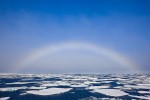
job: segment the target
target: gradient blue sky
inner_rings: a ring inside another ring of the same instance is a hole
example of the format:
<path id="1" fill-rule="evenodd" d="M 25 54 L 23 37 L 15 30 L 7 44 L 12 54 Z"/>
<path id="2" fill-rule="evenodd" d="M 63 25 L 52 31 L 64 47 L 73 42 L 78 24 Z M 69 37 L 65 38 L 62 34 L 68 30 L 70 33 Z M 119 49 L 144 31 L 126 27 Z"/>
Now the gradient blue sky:
<path id="1" fill-rule="evenodd" d="M 13 68 L 16 63 L 26 55 L 30 52 L 35 50 L 46 45 L 56 43 L 70 41 L 81 41 L 103 46 L 114 50 L 126 56 L 134 62 L 143 70 L 150 71 L 150 9 L 150 0 L 0 0 L 0 62 L 0 72 L 6 72 Z"/>

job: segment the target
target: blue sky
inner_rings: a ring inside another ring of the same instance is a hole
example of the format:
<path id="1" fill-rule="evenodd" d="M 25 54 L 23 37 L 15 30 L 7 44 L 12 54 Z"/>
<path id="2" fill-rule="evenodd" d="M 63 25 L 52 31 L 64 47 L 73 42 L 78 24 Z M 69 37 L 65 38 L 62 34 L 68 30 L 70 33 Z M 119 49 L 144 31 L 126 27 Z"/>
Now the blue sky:
<path id="1" fill-rule="evenodd" d="M 150 27 L 150 1 L 148 0 L 0 0 L 0 48 L 1 46 L 0 55 L 0 68 L 2 72 L 6 72 L 10 69 L 13 69 L 13 66 L 21 59 L 30 52 L 49 44 L 64 42 L 69 41 L 86 42 L 91 43 L 109 48 L 126 56 L 138 65 L 141 69 L 146 70 L 150 70 L 150 61 L 149 63 L 150 55 Z"/>

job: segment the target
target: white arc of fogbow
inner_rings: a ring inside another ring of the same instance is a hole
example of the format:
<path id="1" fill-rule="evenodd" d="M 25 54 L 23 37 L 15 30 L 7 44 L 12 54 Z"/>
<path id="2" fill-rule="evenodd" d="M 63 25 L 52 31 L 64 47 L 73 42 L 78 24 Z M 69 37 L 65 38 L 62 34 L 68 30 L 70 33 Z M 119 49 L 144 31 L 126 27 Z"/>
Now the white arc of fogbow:
<path id="1" fill-rule="evenodd" d="M 51 44 L 50 45 L 37 49 L 39 50 L 34 51 L 30 53 L 21 60 L 18 66 L 18 70 L 25 68 L 27 66 L 33 62 L 49 54 L 51 54 L 62 51 L 63 50 L 75 49 L 79 50 L 77 49 L 82 49 L 90 51 L 96 53 L 98 55 L 103 55 L 107 57 L 113 61 L 118 63 L 125 67 L 130 69 L 133 70 L 137 70 L 137 68 L 134 63 L 129 60 L 128 59 L 128 58 L 119 53 L 116 52 L 110 49 L 104 48 L 105 47 L 95 45 L 90 43 L 76 42 L 63 42 L 65 43 Z"/>

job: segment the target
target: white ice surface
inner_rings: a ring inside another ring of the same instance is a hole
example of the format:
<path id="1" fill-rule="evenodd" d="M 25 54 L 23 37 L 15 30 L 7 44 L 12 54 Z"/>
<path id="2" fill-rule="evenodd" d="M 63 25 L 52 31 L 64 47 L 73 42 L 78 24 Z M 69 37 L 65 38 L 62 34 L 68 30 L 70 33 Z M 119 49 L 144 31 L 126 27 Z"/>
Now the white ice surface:
<path id="1" fill-rule="evenodd" d="M 83 83 L 88 85 L 92 84 L 97 84 L 101 82 L 91 81 L 87 81 Z"/>
<path id="2" fill-rule="evenodd" d="M 138 89 L 150 89 L 150 87 L 146 85 L 124 85 L 125 88 L 129 88 Z"/>
<path id="3" fill-rule="evenodd" d="M 144 94 L 150 94 L 150 91 L 138 91 L 139 93 Z"/>
<path id="4" fill-rule="evenodd" d="M 11 97 L 1 97 L 0 100 L 7 100 Z"/>
<path id="5" fill-rule="evenodd" d="M 72 88 L 50 88 L 46 89 L 38 90 L 26 91 L 26 93 L 38 95 L 51 95 L 58 94 L 70 91 Z"/>
<path id="6" fill-rule="evenodd" d="M 56 84 L 58 84 L 60 86 L 70 86 L 70 83 L 61 81 L 57 81 Z"/>
<path id="7" fill-rule="evenodd" d="M 133 90 L 129 87 L 117 86 L 113 88 L 116 88 L 114 89 L 126 90 Z"/>
<path id="8" fill-rule="evenodd" d="M 88 85 L 84 84 L 79 84 L 75 85 L 71 85 L 70 87 L 88 87 Z"/>
<path id="9" fill-rule="evenodd" d="M 44 87 L 54 86 L 58 86 L 58 84 L 54 83 L 48 83 L 40 85 Z"/>
<path id="10" fill-rule="evenodd" d="M 120 96 L 129 95 L 123 91 L 116 89 L 96 89 L 91 92 L 94 92 L 99 93 L 107 95 L 116 97 Z"/>
<path id="11" fill-rule="evenodd" d="M 147 99 L 145 100 L 150 100 L 150 96 L 141 96 L 129 95 L 131 97 L 139 98 L 140 100 Z"/>
<path id="12" fill-rule="evenodd" d="M 28 89 L 28 87 L 24 86 L 22 87 L 12 87 L 0 88 L 0 91 L 14 91 L 22 89 Z"/>
<path id="13" fill-rule="evenodd" d="M 5 83 L 11 85 L 21 84 L 25 84 L 34 83 L 38 83 L 36 82 L 14 82 L 10 83 Z"/>
<path id="14" fill-rule="evenodd" d="M 103 86 L 92 86 L 85 88 L 88 89 L 98 89 L 109 88 L 109 86 L 107 85 Z"/>
<path id="15" fill-rule="evenodd" d="M 27 89 L 45 89 L 47 87 L 40 86 L 42 87 L 38 87 L 32 86 Z"/>

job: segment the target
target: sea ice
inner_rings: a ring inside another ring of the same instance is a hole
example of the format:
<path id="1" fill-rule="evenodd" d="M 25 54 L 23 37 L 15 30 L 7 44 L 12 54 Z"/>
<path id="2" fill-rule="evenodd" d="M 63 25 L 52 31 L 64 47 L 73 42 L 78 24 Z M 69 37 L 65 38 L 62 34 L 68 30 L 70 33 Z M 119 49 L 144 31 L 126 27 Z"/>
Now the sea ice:
<path id="1" fill-rule="evenodd" d="M 50 88 L 46 89 L 38 90 L 26 91 L 26 93 L 38 95 L 51 95 L 58 94 L 70 91 L 72 88 Z"/>
<path id="2" fill-rule="evenodd" d="M 10 85 L 14 85 L 19 84 L 17 85 L 21 84 L 25 84 L 34 83 L 38 83 L 36 82 L 15 82 L 11 83 L 5 83 Z"/>
<path id="3" fill-rule="evenodd" d="M 109 88 L 109 86 L 107 85 L 103 85 L 105 86 L 92 86 L 85 88 L 88 89 L 98 89 Z"/>
<path id="4" fill-rule="evenodd" d="M 107 95 L 116 97 L 120 96 L 129 95 L 123 91 L 116 89 L 96 89 L 91 92 L 95 92 Z"/>
<path id="5" fill-rule="evenodd" d="M 1 100 L 7 100 L 11 97 L 3 97 L 1 98 L 0 99 Z"/>
<path id="6" fill-rule="evenodd" d="M 144 94 L 150 94 L 150 91 L 138 91 L 139 93 Z"/>
<path id="7" fill-rule="evenodd" d="M 90 85 L 82 84 L 73 84 L 75 85 L 71 85 L 71 87 L 88 87 Z"/>
<path id="8" fill-rule="evenodd" d="M 139 98 L 140 100 L 145 99 L 146 100 L 150 100 L 150 96 L 141 96 L 129 95 L 131 97 Z"/>
<path id="9" fill-rule="evenodd" d="M 140 89 L 150 89 L 150 87 L 146 85 L 124 85 L 125 89 L 127 86 L 127 88 Z"/>
<path id="10" fill-rule="evenodd" d="M 40 86 L 42 87 L 38 87 L 32 86 L 27 89 L 45 89 L 47 87 Z"/>
<path id="11" fill-rule="evenodd" d="M 22 89 L 27 89 L 29 87 L 24 86 L 22 87 L 12 87 L 0 88 L 0 91 L 16 91 Z"/>
<path id="12" fill-rule="evenodd" d="M 54 83 L 48 83 L 40 85 L 43 87 L 49 87 L 54 86 L 58 86 L 58 84 Z"/>

